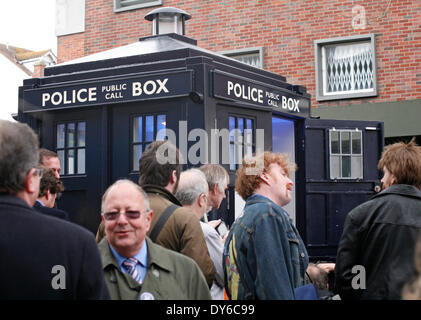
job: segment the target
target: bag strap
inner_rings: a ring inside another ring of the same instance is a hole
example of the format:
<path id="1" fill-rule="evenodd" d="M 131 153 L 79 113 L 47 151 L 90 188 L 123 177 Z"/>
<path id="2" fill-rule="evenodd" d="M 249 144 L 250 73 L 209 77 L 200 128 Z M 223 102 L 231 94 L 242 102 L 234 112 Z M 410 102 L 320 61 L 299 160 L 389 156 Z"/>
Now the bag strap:
<path id="1" fill-rule="evenodd" d="M 167 207 L 159 218 L 152 231 L 151 230 L 150 239 L 154 242 L 155 242 L 161 230 L 169 218 L 172 214 L 179 206 L 174 204 L 171 204 L 171 205 Z"/>

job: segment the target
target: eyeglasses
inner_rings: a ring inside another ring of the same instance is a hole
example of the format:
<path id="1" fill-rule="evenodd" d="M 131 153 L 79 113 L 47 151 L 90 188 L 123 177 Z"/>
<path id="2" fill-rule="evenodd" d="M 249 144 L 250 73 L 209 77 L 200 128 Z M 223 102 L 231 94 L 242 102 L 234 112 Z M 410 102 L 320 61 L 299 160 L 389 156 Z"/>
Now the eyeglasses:
<path id="1" fill-rule="evenodd" d="M 114 221 L 118 219 L 120 215 L 120 212 L 116 212 L 109 212 L 103 213 L 104 219 L 108 221 Z M 126 217 L 127 218 L 132 220 L 137 219 L 139 218 L 142 212 L 140 211 L 125 211 L 124 213 Z M 147 212 L 147 210 L 144 211 Z"/>
<path id="2" fill-rule="evenodd" d="M 43 169 L 41 168 L 35 168 L 34 167 L 35 171 L 39 177 L 41 179 L 43 175 Z"/>

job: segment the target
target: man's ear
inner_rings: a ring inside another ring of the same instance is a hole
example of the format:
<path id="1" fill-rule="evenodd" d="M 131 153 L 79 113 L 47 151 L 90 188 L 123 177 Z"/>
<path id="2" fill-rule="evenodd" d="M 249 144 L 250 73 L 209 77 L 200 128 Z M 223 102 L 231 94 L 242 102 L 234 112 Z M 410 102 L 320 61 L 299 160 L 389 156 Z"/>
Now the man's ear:
<path id="1" fill-rule="evenodd" d="M 260 176 L 259 174 L 261 181 L 262 181 L 267 184 L 269 184 L 269 176 L 267 172 L 266 171 L 262 171 L 264 172 L 260 173 Z"/>
<path id="2" fill-rule="evenodd" d="M 171 184 L 175 184 L 177 181 L 177 174 L 176 170 L 173 170 L 170 178 L 170 182 Z"/>
<path id="3" fill-rule="evenodd" d="M 39 187 L 40 179 L 35 174 L 34 176 L 35 170 L 35 168 L 32 168 L 28 173 L 25 178 L 24 184 L 25 190 L 28 193 L 32 194 L 36 192 L 39 193 Z M 38 196 L 38 194 L 37 193 L 37 198 Z"/>
<path id="4" fill-rule="evenodd" d="M 50 190 L 47 189 L 47 191 L 45 195 L 46 200 L 49 201 L 52 195 L 51 194 Z"/>
<path id="5" fill-rule="evenodd" d="M 218 192 L 219 188 L 219 184 L 217 183 L 215 183 L 213 187 L 210 191 L 211 192 L 216 195 Z"/>

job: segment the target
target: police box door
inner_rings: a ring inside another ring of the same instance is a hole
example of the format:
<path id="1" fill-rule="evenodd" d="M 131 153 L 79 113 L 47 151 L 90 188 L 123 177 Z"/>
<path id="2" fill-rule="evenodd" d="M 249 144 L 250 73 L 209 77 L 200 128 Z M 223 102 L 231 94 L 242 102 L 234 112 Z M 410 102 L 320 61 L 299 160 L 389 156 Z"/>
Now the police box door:
<path id="1" fill-rule="evenodd" d="M 383 148 L 383 123 L 374 121 L 350 121 L 311 119 L 306 119 L 305 126 L 305 157 L 306 179 L 306 208 L 305 231 L 303 235 L 310 256 L 314 258 L 326 258 L 333 259 L 336 255 L 337 246 L 342 234 L 344 221 L 348 212 L 355 207 L 371 198 L 375 193 L 380 191 L 380 184 L 381 174 L 376 167 Z"/>
<path id="2" fill-rule="evenodd" d="M 61 197 L 57 202 L 58 208 L 68 211 L 71 221 L 85 227 L 94 233 L 96 233 L 100 220 L 100 209 L 102 186 L 106 177 L 106 157 L 102 144 L 103 133 L 101 123 L 102 107 L 90 107 L 89 110 L 83 109 L 77 109 L 45 112 L 42 116 L 42 123 L 41 146 L 54 151 L 59 155 L 61 166 L 61 179 L 66 187 Z"/>
<path id="3" fill-rule="evenodd" d="M 138 184 L 139 172 L 139 158 L 148 145 L 157 138 L 157 134 L 161 129 L 170 128 L 178 135 L 178 123 L 184 112 L 185 104 L 181 99 L 172 99 L 171 102 L 159 101 L 157 100 L 153 101 L 137 102 L 114 105 L 111 110 L 110 118 L 111 146 L 110 144 L 111 164 L 111 183 L 119 179 L 126 178 Z"/>

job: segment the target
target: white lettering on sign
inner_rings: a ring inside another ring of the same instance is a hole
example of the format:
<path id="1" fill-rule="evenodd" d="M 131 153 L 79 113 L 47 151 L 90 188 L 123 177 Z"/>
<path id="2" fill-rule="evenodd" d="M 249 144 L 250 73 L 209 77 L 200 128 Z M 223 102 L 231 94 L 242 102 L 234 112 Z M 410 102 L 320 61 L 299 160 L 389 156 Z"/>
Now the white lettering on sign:
<path id="1" fill-rule="evenodd" d="M 242 85 L 238 83 L 234 83 L 230 81 L 228 81 L 227 90 L 227 94 L 232 96 L 232 92 L 237 98 L 241 98 L 243 99 L 260 103 L 263 103 L 263 90 L 248 86 Z"/>
<path id="2" fill-rule="evenodd" d="M 96 95 L 96 87 L 92 87 L 87 89 L 85 88 L 69 90 L 62 91 L 56 91 L 51 94 L 49 93 L 42 93 L 42 106 L 45 107 L 48 102 L 54 105 L 65 104 L 63 105 L 79 102 L 79 103 L 89 101 L 89 102 L 97 100 Z"/>
<path id="3" fill-rule="evenodd" d="M 161 81 L 160 79 L 154 80 L 149 80 L 142 84 L 141 82 L 133 82 L 132 87 L 132 95 L 135 96 L 139 96 L 143 94 L 143 93 L 147 95 L 158 94 L 162 92 L 167 93 L 170 91 L 166 88 L 166 84 L 168 80 L 168 78 L 167 78 Z"/>
<path id="4" fill-rule="evenodd" d="M 299 107 L 298 109 L 299 101 L 300 100 L 296 99 L 288 98 L 288 99 L 284 96 L 282 96 L 282 108 L 284 109 L 288 109 L 289 111 L 293 111 L 300 112 Z"/>

